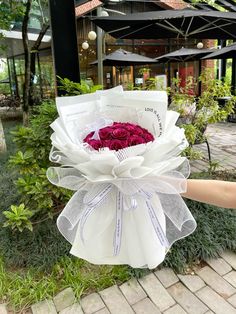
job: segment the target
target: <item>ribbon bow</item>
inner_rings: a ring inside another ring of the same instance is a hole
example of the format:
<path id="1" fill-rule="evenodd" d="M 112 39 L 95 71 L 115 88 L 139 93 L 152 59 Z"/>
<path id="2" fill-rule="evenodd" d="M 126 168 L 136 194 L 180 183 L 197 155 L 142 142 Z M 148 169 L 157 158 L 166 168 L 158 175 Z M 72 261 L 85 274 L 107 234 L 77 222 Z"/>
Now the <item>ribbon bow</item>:
<path id="1" fill-rule="evenodd" d="M 86 127 L 87 131 L 88 129 L 88 133 L 94 131 L 94 133 L 91 139 L 100 140 L 99 134 L 99 130 L 104 127 L 109 126 L 113 124 L 113 121 L 110 119 L 108 119 L 101 117 L 93 123 L 87 124 Z"/>
<path id="2" fill-rule="evenodd" d="M 97 210 L 102 210 L 103 203 L 112 193 L 116 193 L 116 210 L 115 225 L 113 245 L 113 253 L 115 256 L 119 254 L 121 246 L 122 237 L 123 215 L 124 211 L 135 210 L 147 210 L 155 233 L 161 245 L 168 249 L 175 241 L 188 235 L 194 231 L 196 227 L 196 222 L 179 194 L 186 190 L 186 178 L 178 171 L 155 176 L 137 179 L 127 178 L 123 178 L 105 183 L 94 183 L 88 182 L 85 178 L 77 176 L 75 172 L 69 178 L 58 180 L 57 174 L 53 173 L 57 179 L 56 183 L 57 185 L 72 189 L 77 191 L 68 203 L 58 218 L 57 223 L 59 230 L 68 241 L 73 244 L 78 227 L 81 240 L 86 245 L 86 240 L 84 237 L 84 228 L 90 215 Z M 166 230 L 164 230 L 158 218 L 157 211 L 163 211 L 166 217 Z M 141 209 L 138 205 L 140 199 L 144 200 L 143 204 L 145 204 Z M 59 168 L 50 168 L 57 172 Z M 50 182 L 55 183 L 55 179 L 52 181 L 52 175 Z"/>

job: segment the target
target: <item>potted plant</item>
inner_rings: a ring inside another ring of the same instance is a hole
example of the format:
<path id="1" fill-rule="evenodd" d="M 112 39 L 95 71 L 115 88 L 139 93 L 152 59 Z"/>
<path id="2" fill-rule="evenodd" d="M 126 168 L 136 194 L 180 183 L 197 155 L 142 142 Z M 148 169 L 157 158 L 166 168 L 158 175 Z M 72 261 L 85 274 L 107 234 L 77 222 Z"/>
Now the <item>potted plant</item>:
<path id="1" fill-rule="evenodd" d="M 151 68 L 150 70 L 150 68 L 142 67 L 144 68 L 140 68 L 138 72 L 140 76 L 141 75 L 142 75 L 144 82 L 149 79 L 150 75 Z"/>
<path id="2" fill-rule="evenodd" d="M 172 109 L 179 112 L 180 113 L 180 117 L 178 121 L 179 124 L 188 124 L 192 122 L 192 119 L 196 112 L 196 98 L 194 94 L 194 91 L 196 86 L 196 82 L 195 82 L 193 77 L 189 76 L 187 78 L 184 86 L 181 86 L 181 79 L 179 78 L 173 78 L 171 82 L 171 87 L 167 88 L 167 91 L 170 97 L 170 109 Z"/>
<path id="3" fill-rule="evenodd" d="M 172 85 L 169 91 L 171 102 L 170 108 L 180 112 L 180 118 L 178 122 L 185 130 L 186 136 L 189 142 L 190 146 L 185 153 L 191 159 L 199 159 L 200 155 L 194 150 L 192 145 L 207 142 L 205 131 L 208 124 L 226 120 L 229 114 L 233 112 L 233 109 L 236 102 L 236 97 L 231 94 L 230 85 L 226 82 L 213 78 L 211 72 L 205 70 L 197 80 L 202 83 L 202 92 L 200 96 L 196 97 L 191 93 L 188 90 L 196 85 L 192 78 L 187 78 L 187 82 L 184 88 L 180 88 L 180 80 L 175 79 L 172 81 Z M 222 97 L 225 101 L 223 106 L 222 104 Z M 210 158 L 210 150 L 209 152 L 209 160 Z"/>

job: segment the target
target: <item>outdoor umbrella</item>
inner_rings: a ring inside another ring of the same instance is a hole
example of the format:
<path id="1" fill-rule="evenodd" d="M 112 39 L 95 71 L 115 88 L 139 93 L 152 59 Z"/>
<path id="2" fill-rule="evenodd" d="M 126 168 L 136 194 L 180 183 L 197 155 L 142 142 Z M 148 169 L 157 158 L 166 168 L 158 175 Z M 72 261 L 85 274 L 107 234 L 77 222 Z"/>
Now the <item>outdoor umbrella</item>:
<path id="1" fill-rule="evenodd" d="M 234 44 L 229 45 L 214 52 L 202 58 L 203 59 L 226 59 L 231 58 L 233 59 L 232 66 L 232 78 L 231 83 L 232 87 L 232 91 L 235 95 L 236 87 L 236 43 L 232 43 Z"/>
<path id="2" fill-rule="evenodd" d="M 183 62 L 187 63 L 188 61 L 192 61 L 199 60 L 199 76 L 201 73 L 201 58 L 206 55 L 211 53 L 211 52 L 216 50 L 214 49 L 204 49 L 186 48 L 182 47 L 182 48 L 163 55 L 156 58 L 157 61 L 161 63 L 172 62 L 179 62 L 183 63 Z M 201 88 L 201 84 L 199 82 L 199 93 Z M 168 81 L 170 81 L 170 77 L 168 77 Z M 170 76 L 170 71 L 168 71 L 168 72 Z M 179 71 L 179 66 L 178 68 L 178 73 Z"/>
<path id="3" fill-rule="evenodd" d="M 121 49 L 119 49 L 106 56 L 102 59 L 104 67 L 105 66 L 113 66 L 118 67 L 120 75 L 122 72 L 122 67 L 126 66 L 141 65 L 153 63 L 157 63 L 157 60 L 147 57 Z M 98 60 L 95 61 L 89 64 L 93 65 L 97 65 L 98 64 Z M 121 83 L 121 82 L 122 81 L 118 82 Z"/>
<path id="4" fill-rule="evenodd" d="M 184 62 L 198 60 L 216 50 L 214 49 L 202 49 L 186 48 L 182 47 L 182 48 L 171 52 L 161 56 L 160 56 L 155 59 L 159 62 L 164 62 L 162 63 L 169 62 Z"/>
<path id="5" fill-rule="evenodd" d="M 103 65 L 106 66 L 115 66 L 119 67 L 122 66 L 139 65 L 144 64 L 157 63 L 157 60 L 134 53 L 121 49 L 119 49 L 103 57 Z M 98 63 L 98 61 L 97 60 L 89 64 L 93 65 L 94 63 L 94 65 Z"/>
<path id="6" fill-rule="evenodd" d="M 236 43 L 234 43 L 232 44 L 227 46 L 223 48 L 215 50 L 215 51 L 210 54 L 209 54 L 206 56 L 202 57 L 202 59 L 221 59 L 236 58 Z"/>
<path id="7" fill-rule="evenodd" d="M 143 39 L 177 38 L 219 39 L 236 39 L 236 14 L 229 12 L 212 11 L 204 10 L 194 10 L 187 9 L 183 10 L 169 10 L 145 12 L 125 15 L 102 17 L 93 18 L 93 22 L 102 29 L 116 38 Z"/>

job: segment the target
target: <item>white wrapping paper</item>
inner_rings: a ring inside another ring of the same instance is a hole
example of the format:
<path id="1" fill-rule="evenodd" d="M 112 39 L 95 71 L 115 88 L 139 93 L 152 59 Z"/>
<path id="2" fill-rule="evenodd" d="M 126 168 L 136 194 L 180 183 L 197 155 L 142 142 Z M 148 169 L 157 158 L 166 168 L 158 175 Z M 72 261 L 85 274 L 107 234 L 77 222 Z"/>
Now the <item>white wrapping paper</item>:
<path id="1" fill-rule="evenodd" d="M 51 125 L 54 131 L 51 137 L 52 147 L 49 160 L 61 166 L 48 168 L 47 174 L 51 183 L 76 191 L 58 218 L 57 223 L 59 229 L 62 234 L 72 245 L 70 253 L 96 264 L 128 264 L 134 267 L 143 267 L 154 268 L 163 261 L 168 250 L 175 241 L 192 233 L 196 227 L 196 222 L 179 194 L 186 191 L 186 178 L 189 173 L 188 161 L 179 154 L 188 146 L 183 129 L 174 126 L 179 115 L 175 112 L 167 111 L 167 95 L 163 92 L 145 91 L 123 92 L 121 86 L 113 89 L 92 94 L 80 96 L 57 98 L 57 106 L 59 117 Z M 136 123 L 150 131 L 154 135 L 155 141 L 130 147 L 117 151 L 113 151 L 106 148 L 96 151 L 83 142 L 83 138 L 92 130 L 96 132 L 101 127 L 108 125 L 113 121 Z"/>

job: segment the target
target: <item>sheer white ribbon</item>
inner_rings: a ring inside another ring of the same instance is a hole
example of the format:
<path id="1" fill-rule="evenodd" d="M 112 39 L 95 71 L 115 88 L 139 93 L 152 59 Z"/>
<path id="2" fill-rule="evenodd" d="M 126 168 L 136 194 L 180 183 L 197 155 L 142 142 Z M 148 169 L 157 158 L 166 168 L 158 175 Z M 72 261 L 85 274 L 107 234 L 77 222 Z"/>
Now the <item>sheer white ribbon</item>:
<path id="1" fill-rule="evenodd" d="M 108 119 L 101 117 L 93 123 L 87 124 L 86 127 L 86 132 L 87 134 L 94 131 L 94 133 L 91 139 L 100 140 L 99 134 L 99 130 L 105 127 L 110 126 L 113 124 L 113 120 L 109 119 Z"/>
<path id="2" fill-rule="evenodd" d="M 196 222 L 179 194 L 186 191 L 186 178 L 188 175 L 188 161 L 186 160 L 177 170 L 161 174 L 161 175 L 153 173 L 147 177 L 137 179 L 131 178 L 121 178 L 93 183 L 84 178 L 79 171 L 71 167 L 52 167 L 48 169 L 47 176 L 50 182 L 58 186 L 77 191 L 76 192 L 57 219 L 57 223 L 59 230 L 68 241 L 73 245 L 78 227 L 82 243 L 86 244 L 87 239 L 84 236 L 84 228 L 90 216 L 97 211 L 102 210 L 105 199 L 108 203 L 110 198 L 115 195 L 116 199 L 116 212 L 113 247 L 113 256 L 118 255 L 121 247 L 123 222 L 123 211 L 138 210 L 147 211 L 158 241 L 167 251 L 175 241 L 192 233 L 196 227 Z M 158 217 L 158 212 L 164 212 L 166 219 L 166 227 L 164 231 Z M 140 200 L 144 200 L 145 207 L 138 206 Z"/>

